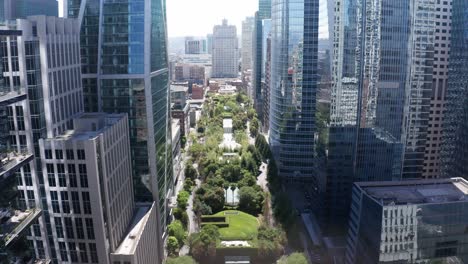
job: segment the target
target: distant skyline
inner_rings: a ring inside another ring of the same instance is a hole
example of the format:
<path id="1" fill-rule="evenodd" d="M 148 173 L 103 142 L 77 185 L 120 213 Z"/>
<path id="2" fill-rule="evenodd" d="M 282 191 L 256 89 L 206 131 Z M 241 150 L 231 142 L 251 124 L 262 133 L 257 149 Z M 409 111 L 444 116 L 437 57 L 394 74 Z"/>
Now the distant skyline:
<path id="1" fill-rule="evenodd" d="M 167 9 L 168 37 L 205 36 L 212 33 L 213 27 L 220 24 L 224 18 L 231 24 L 236 26 L 238 35 L 241 35 L 241 29 L 242 21 L 249 16 L 253 16 L 258 9 L 258 0 L 166 0 Z M 327 10 L 327 0 L 320 0 L 320 25 L 319 34 L 320 38 L 328 38 L 328 28 L 327 23 L 328 19 Z M 59 13 L 62 17 L 62 4 L 64 0 L 59 0 Z"/>

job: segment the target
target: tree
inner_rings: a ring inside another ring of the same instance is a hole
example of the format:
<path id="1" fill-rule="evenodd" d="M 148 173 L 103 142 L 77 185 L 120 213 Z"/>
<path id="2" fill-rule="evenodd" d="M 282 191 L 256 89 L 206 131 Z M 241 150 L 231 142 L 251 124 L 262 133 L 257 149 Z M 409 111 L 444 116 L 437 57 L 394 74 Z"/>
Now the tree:
<path id="1" fill-rule="evenodd" d="M 203 196 L 201 200 L 212 209 L 212 213 L 216 213 L 221 211 L 224 207 L 225 202 L 224 189 L 221 187 L 214 187 L 216 188 L 211 188 L 207 190 L 207 191 Z"/>
<path id="2" fill-rule="evenodd" d="M 259 167 L 257 163 L 254 159 L 251 152 L 244 152 L 241 159 L 241 167 L 246 170 L 247 170 L 256 176 L 259 174 Z"/>
<path id="3" fill-rule="evenodd" d="M 260 166 L 262 162 L 262 155 L 258 149 L 253 145 L 249 145 L 247 149 L 251 154 L 258 166 Z"/>
<path id="4" fill-rule="evenodd" d="M 306 258 L 303 253 L 294 253 L 286 257 L 281 258 L 278 263 L 279 264 L 308 264 L 308 262 Z"/>
<path id="5" fill-rule="evenodd" d="M 188 222 L 188 215 L 186 211 L 180 208 L 174 208 L 173 211 L 174 218 L 177 220 L 180 220 L 182 224 L 185 228 L 187 228 Z"/>
<path id="6" fill-rule="evenodd" d="M 186 191 L 182 191 L 178 194 L 177 199 L 177 203 L 178 207 L 184 210 L 186 210 L 188 201 L 190 194 Z"/>
<path id="7" fill-rule="evenodd" d="M 194 165 L 190 162 L 189 161 L 186 165 L 184 172 L 186 178 L 191 180 L 194 181 L 198 176 L 197 170 L 192 166 Z"/>
<path id="8" fill-rule="evenodd" d="M 184 187 L 183 187 L 185 191 L 190 192 L 191 192 L 193 185 L 194 187 L 194 182 L 189 178 L 187 178 L 184 183 Z"/>
<path id="9" fill-rule="evenodd" d="M 185 230 L 181 221 L 177 220 L 168 225 L 168 232 L 169 236 L 172 236 L 176 238 L 180 246 L 181 245 L 183 244 L 185 239 L 186 239 L 186 234 Z"/>
<path id="10" fill-rule="evenodd" d="M 206 204 L 199 199 L 196 199 L 194 202 L 194 210 L 197 214 L 198 216 L 205 215 L 213 215 L 211 207 Z"/>
<path id="11" fill-rule="evenodd" d="M 165 263 L 166 264 L 197 264 L 197 263 L 192 257 L 188 256 L 180 256 L 182 257 L 172 258 L 168 258 Z"/>
<path id="12" fill-rule="evenodd" d="M 229 163 L 222 167 L 218 172 L 226 181 L 231 182 L 236 182 L 240 180 L 241 174 L 241 166 L 238 164 Z"/>
<path id="13" fill-rule="evenodd" d="M 213 187 L 223 187 L 225 185 L 226 181 L 220 176 L 216 176 L 214 177 L 209 177 L 205 184 L 207 184 Z"/>
<path id="14" fill-rule="evenodd" d="M 265 159 L 269 159 L 271 158 L 271 154 L 269 146 L 265 138 L 262 134 L 258 134 L 255 141 L 255 145 L 258 150 L 261 154 L 264 160 Z"/>
<path id="15" fill-rule="evenodd" d="M 177 252 L 179 248 L 179 244 L 177 238 L 173 237 L 174 236 L 170 236 L 168 237 L 167 246 L 167 250 L 169 255 L 172 256 L 177 256 Z"/>
<path id="16" fill-rule="evenodd" d="M 190 248 L 192 255 L 199 260 L 208 257 L 212 257 L 216 255 L 216 244 L 220 236 L 219 231 L 217 226 L 211 225 L 206 225 L 202 227 L 199 233 L 195 233 L 191 235 L 189 240 Z"/>
<path id="17" fill-rule="evenodd" d="M 198 160 L 204 151 L 204 146 L 198 143 L 194 143 L 189 149 L 189 154 L 196 160 Z"/>
<path id="18" fill-rule="evenodd" d="M 262 191 L 257 190 L 252 187 L 242 187 L 239 191 L 239 203 L 238 205 L 240 210 L 246 212 L 250 214 L 256 215 L 260 213 L 262 208 L 264 199 L 264 195 Z"/>
<path id="19" fill-rule="evenodd" d="M 242 178 L 237 184 L 239 188 L 245 187 L 247 186 L 251 186 L 249 187 L 255 186 L 257 182 L 257 178 L 256 177 L 252 175 L 252 173 L 246 170 L 242 170 L 243 177 Z"/>

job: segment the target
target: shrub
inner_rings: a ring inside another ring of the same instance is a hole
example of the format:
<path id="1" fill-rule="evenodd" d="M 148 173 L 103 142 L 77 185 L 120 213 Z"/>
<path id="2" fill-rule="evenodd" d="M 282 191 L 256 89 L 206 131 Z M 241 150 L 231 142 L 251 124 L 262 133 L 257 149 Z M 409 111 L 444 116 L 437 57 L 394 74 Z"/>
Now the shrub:
<path id="1" fill-rule="evenodd" d="M 177 239 L 175 237 L 171 236 L 168 237 L 167 245 L 167 249 L 169 256 L 177 256 L 177 252 L 179 248 L 179 244 Z"/>

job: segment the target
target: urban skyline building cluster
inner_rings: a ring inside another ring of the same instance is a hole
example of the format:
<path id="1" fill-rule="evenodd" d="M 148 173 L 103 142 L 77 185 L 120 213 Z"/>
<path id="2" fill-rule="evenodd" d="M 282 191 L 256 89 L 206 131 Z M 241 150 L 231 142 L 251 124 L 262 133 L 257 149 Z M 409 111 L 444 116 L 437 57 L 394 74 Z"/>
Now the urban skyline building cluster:
<path id="1" fill-rule="evenodd" d="M 173 201 L 183 166 L 182 145 L 199 118 L 207 90 L 227 92 L 244 91 L 252 101 L 285 190 L 307 190 L 302 202 L 292 201 L 304 218 L 309 218 L 326 248 L 338 263 L 407 263 L 456 260 L 462 263 L 468 261 L 464 206 L 468 200 L 468 33 L 467 0 L 328 0 L 329 39 L 325 42 L 319 38 L 319 0 L 259 0 L 258 11 L 243 22 L 240 41 L 235 27 L 224 20 L 205 38 L 185 37 L 183 55 L 168 54 L 165 0 L 144 1 L 65 0 L 64 18 L 59 18 L 55 0 L 43 0 L 44 6 L 28 9 L 26 1 L 7 1 L 1 6 L 0 47 L 1 70 L 0 105 L 2 155 L 12 155 L 17 163 L 3 177 L 16 176 L 18 209 L 38 211 L 26 235 L 36 257 L 58 263 L 163 263 L 167 227 L 173 219 Z"/>

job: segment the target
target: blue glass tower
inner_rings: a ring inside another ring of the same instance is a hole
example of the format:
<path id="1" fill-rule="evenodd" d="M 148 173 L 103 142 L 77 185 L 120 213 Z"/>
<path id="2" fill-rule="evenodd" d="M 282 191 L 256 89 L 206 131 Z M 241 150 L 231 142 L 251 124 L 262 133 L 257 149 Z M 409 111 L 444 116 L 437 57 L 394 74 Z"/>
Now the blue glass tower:
<path id="1" fill-rule="evenodd" d="M 162 238 L 169 220 L 170 211 L 167 200 L 171 196 L 174 185 L 172 170 L 169 94 L 169 80 L 166 27 L 166 7 L 165 0 L 124 0 L 120 1 L 106 0 L 87 0 L 84 6 L 81 0 L 68 0 L 68 16 L 77 17 L 81 24 L 81 46 L 83 81 L 86 110 L 113 113 L 127 113 L 129 118 L 131 147 L 134 175 L 135 199 L 140 202 L 157 201 L 160 229 L 157 237 Z M 162 254 L 162 242 L 156 245 Z"/>
<path id="2" fill-rule="evenodd" d="M 452 24 L 452 35 L 450 59 L 449 70 L 449 78 L 447 94 L 447 109 L 445 114 L 443 138 L 442 157 L 443 166 L 442 168 L 444 177 L 468 177 L 468 66 L 468 17 L 467 13 L 468 7 L 468 3 L 463 0 L 454 0 L 452 3 L 453 7 Z"/>
<path id="3" fill-rule="evenodd" d="M 311 182 L 314 190 L 321 190 L 323 179 L 318 161 L 319 149 L 320 144 L 316 144 L 325 135 L 320 135 L 318 127 L 316 95 L 318 91 L 318 76 L 317 72 L 318 56 L 318 40 L 319 0 L 273 0 L 272 5 L 271 30 L 272 53 L 271 60 L 270 122 L 270 142 L 278 167 L 280 176 L 286 180 Z"/>

